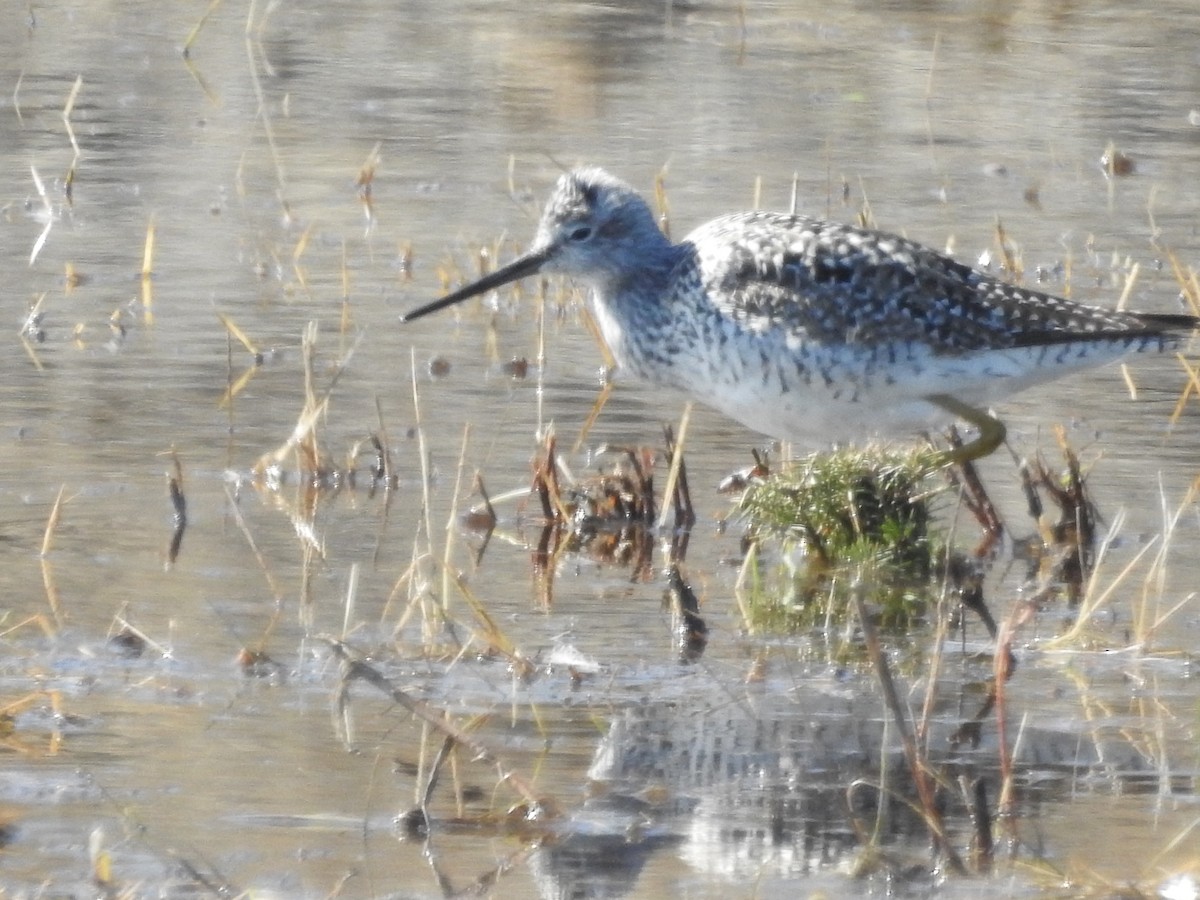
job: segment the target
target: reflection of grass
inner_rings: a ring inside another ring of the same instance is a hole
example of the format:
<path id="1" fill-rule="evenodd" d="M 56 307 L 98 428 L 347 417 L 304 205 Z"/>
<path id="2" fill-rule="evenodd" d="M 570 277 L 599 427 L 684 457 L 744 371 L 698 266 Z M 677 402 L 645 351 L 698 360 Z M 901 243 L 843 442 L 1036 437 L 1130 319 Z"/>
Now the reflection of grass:
<path id="1" fill-rule="evenodd" d="M 875 449 L 849 449 L 811 456 L 789 472 L 777 474 L 749 487 L 738 510 L 748 524 L 750 536 L 759 548 L 769 541 L 778 543 L 783 563 L 772 571 L 755 570 L 743 598 L 743 612 L 751 628 L 783 631 L 845 618 L 850 584 L 868 585 L 868 599 L 880 608 L 882 624 L 903 628 L 922 614 L 942 540 L 931 528 L 933 498 L 941 489 L 926 484 L 926 476 L 935 470 L 940 455 L 929 449 Z"/>
<path id="2" fill-rule="evenodd" d="M 1168 598 L 1167 562 L 1183 515 L 1193 509 L 1200 486 L 1197 480 L 1172 513 L 1165 493 L 1161 498 L 1163 526 L 1161 531 L 1151 536 L 1119 572 L 1113 573 L 1105 568 L 1104 562 L 1110 548 L 1118 537 L 1124 521 L 1122 513 L 1115 517 L 1101 545 L 1072 625 L 1066 632 L 1045 644 L 1047 649 L 1084 646 L 1091 647 L 1105 642 L 1096 634 L 1094 622 L 1122 591 L 1130 596 L 1129 626 L 1125 632 L 1126 642 L 1139 652 L 1145 653 L 1154 650 L 1159 633 L 1170 619 L 1193 601 L 1197 595 L 1194 591 L 1173 602 Z M 1127 583 L 1149 554 L 1140 589 Z"/>

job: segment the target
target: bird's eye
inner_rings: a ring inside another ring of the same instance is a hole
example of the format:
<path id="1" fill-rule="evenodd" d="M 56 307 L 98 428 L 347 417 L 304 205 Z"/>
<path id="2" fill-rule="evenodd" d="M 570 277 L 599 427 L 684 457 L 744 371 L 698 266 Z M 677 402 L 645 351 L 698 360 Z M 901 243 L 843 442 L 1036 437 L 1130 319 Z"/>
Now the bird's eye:
<path id="1" fill-rule="evenodd" d="M 570 241 L 578 243 L 586 241 L 592 236 L 592 227 L 582 225 L 574 228 L 569 232 L 568 237 Z"/>

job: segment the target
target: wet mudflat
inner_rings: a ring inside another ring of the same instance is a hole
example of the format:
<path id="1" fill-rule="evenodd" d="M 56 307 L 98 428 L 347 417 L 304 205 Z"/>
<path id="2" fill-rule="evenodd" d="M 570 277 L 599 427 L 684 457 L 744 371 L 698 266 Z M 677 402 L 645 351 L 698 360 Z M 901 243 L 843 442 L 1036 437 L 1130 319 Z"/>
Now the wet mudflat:
<path id="1" fill-rule="evenodd" d="M 718 527 L 733 502 L 715 486 L 768 442 L 697 406 L 683 448 L 697 517 L 682 566 L 709 632 L 702 655 L 684 652 L 666 590 L 666 540 L 601 534 L 582 547 L 543 541 L 540 500 L 525 491 L 552 422 L 564 463 L 580 477 L 622 455 L 599 447 L 652 447 L 656 490 L 666 481 L 662 424 L 679 425 L 684 399 L 621 382 L 579 449 L 572 450 L 599 392 L 601 357 L 565 288 L 532 286 L 401 329 L 396 315 L 522 247 L 559 165 L 599 163 L 651 194 L 662 170 L 673 235 L 735 208 L 789 206 L 849 221 L 860 215 L 973 262 L 1020 263 L 1025 281 L 1080 298 L 1160 312 L 1179 311 L 1180 279 L 1199 264 L 1195 11 L 1182 2 L 1151 18 L 1117 3 L 1074 10 L 965 5 L 936 15 L 918 4 L 836 11 L 823 5 L 449 4 L 398 10 L 387 4 L 98 4 L 80 0 L 0 11 L 0 254 L 10 328 L 0 395 L 3 761 L 0 765 L 0 886 L 14 896 L 115 895 L 440 896 L 467 891 L 518 896 L 1062 895 L 1129 885 L 1150 893 L 1197 867 L 1196 560 L 1196 398 L 1168 425 L 1189 374 L 1171 355 L 1135 363 L 1136 401 L 1115 367 L 1030 392 L 1001 407 L 1016 453 L 1061 459 L 1050 426 L 1061 422 L 1084 461 L 1109 541 L 1085 590 L 1099 602 L 1067 640 L 1074 614 L 1054 595 L 1015 632 L 1005 734 L 986 716 L 977 747 L 947 739 L 979 706 L 993 673 L 993 645 L 975 617 L 943 642 L 928 752 L 942 779 L 948 841 L 968 874 L 933 861 L 894 726 L 854 625 L 786 632 L 753 625 L 744 608 L 742 526 Z M 905 703 L 921 713 L 938 632 L 932 615 L 906 633 L 880 635 Z M 998 824 L 991 868 L 972 857 L 966 786 L 981 778 L 996 809 L 1003 747 L 1013 752 L 1014 818 Z M 990 568 L 984 594 L 1000 621 L 1039 585 L 1018 551 Z M 999 452 L 981 473 L 1014 537 L 1033 532 L 1011 458 Z M 462 526 L 478 471 L 497 507 L 491 539 Z M 428 792 L 428 834 L 410 814 Z M 328 478 L 313 487 L 314 445 Z"/>

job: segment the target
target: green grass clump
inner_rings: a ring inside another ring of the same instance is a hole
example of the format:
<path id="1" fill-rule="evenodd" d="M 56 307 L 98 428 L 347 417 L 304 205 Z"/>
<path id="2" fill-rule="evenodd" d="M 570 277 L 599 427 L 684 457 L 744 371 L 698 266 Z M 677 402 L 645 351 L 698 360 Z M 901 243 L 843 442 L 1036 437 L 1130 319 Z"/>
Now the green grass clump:
<path id="1" fill-rule="evenodd" d="M 775 571 L 759 571 L 751 583 L 747 607 L 753 627 L 792 630 L 845 620 L 849 587 L 867 585 L 869 600 L 880 610 L 880 625 L 904 629 L 923 614 L 945 542 L 934 527 L 933 499 L 944 488 L 927 477 L 938 469 L 939 455 L 928 449 L 895 450 L 876 447 L 816 454 L 749 487 L 740 501 L 738 515 L 747 523 L 749 535 L 761 552 L 777 545 L 778 554 L 760 554 L 760 559 L 777 556 L 780 561 Z"/>

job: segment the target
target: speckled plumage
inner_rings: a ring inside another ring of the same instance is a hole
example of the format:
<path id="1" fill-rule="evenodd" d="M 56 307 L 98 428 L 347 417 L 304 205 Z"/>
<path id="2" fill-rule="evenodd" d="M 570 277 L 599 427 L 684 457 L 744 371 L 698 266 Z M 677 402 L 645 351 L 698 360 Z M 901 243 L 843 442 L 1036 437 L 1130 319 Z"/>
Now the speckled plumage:
<path id="1" fill-rule="evenodd" d="M 644 379 L 683 390 L 757 430 L 776 437 L 821 443 L 900 429 L 914 431 L 1000 399 L 1021 389 L 1136 352 L 1171 347 L 1198 324 L 1193 317 L 1110 311 L 1007 284 L 900 236 L 794 215 L 765 212 L 736 213 L 711 220 L 674 245 L 660 231 L 648 206 L 631 187 L 596 168 L 563 174 L 546 205 L 531 250 L 508 266 L 404 317 L 408 320 L 538 271 L 561 272 L 590 287 L 594 315 L 619 366 Z"/>

